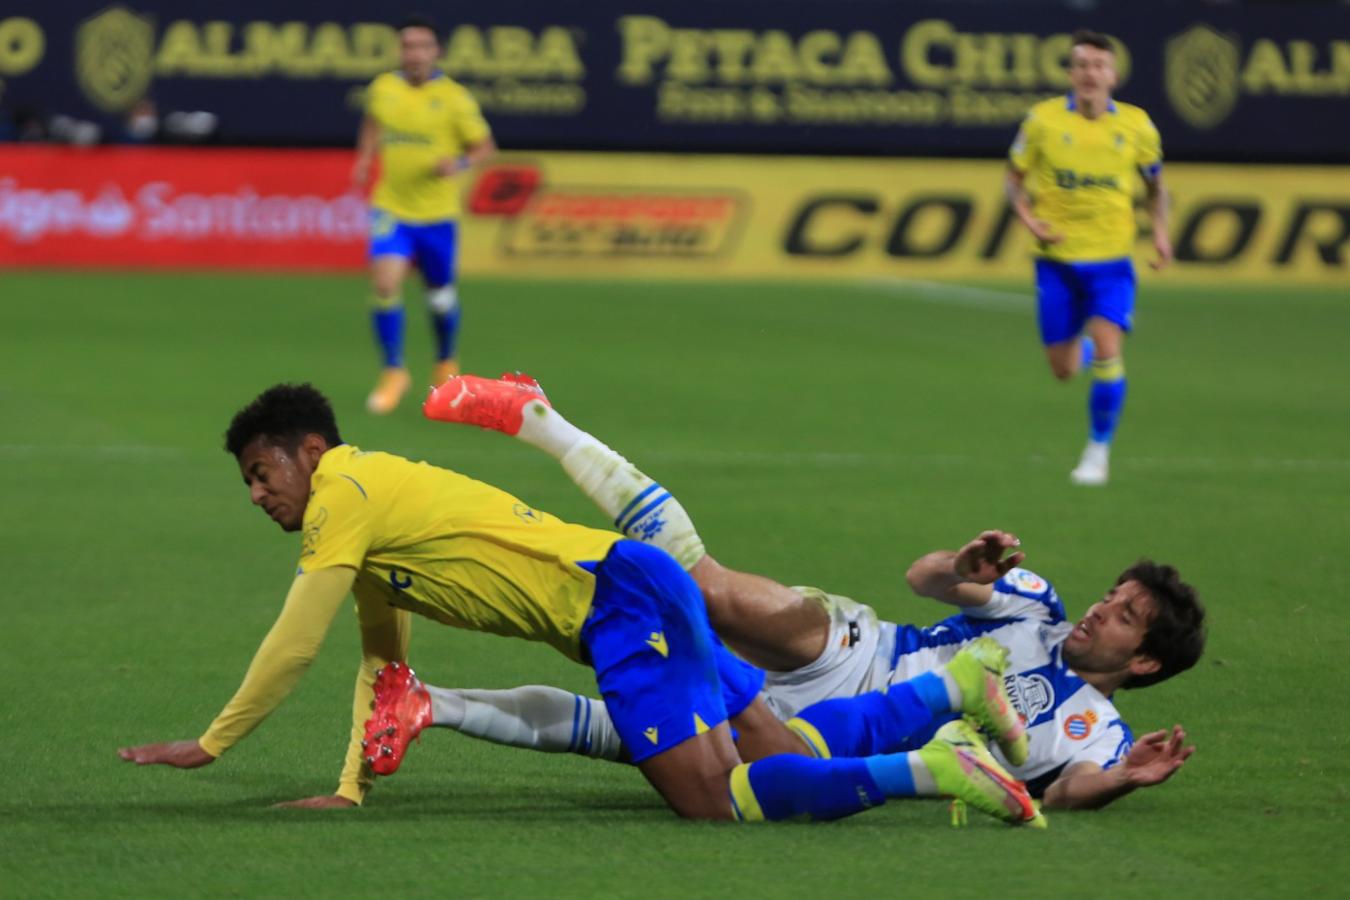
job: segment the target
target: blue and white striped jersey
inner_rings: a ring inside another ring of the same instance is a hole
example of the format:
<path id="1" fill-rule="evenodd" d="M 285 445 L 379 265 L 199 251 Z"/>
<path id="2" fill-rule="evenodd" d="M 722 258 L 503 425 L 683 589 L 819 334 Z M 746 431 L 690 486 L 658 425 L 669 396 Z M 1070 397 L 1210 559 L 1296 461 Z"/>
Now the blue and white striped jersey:
<path id="1" fill-rule="evenodd" d="M 1024 766 L 1006 766 L 1038 796 L 1068 766 L 1087 761 L 1107 769 L 1120 762 L 1133 743 L 1132 734 L 1109 699 L 1077 676 L 1062 659 L 1062 643 L 1073 628 L 1051 583 L 1029 570 L 1015 568 L 993 585 L 993 596 L 984 606 L 967 608 L 935 625 L 924 627 L 883 623 L 879 651 L 891 651 L 889 683 L 901 682 L 937 667 L 952 658 L 966 641 L 989 634 L 1010 651 L 1005 681 L 1013 703 L 1029 724 L 1030 756 Z"/>

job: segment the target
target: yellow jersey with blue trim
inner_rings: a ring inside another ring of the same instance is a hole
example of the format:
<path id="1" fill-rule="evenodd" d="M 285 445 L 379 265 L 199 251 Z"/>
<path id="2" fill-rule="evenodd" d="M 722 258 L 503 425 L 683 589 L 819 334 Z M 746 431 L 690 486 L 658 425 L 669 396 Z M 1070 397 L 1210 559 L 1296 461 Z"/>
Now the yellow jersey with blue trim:
<path id="1" fill-rule="evenodd" d="M 620 534 L 568 523 L 532 507 L 504 491 L 450 470 L 344 444 L 326 451 L 312 477 L 312 491 L 303 521 L 300 574 L 342 565 L 357 570 L 354 589 L 361 602 L 383 602 L 456 627 L 543 642 L 580 662 L 580 630 L 590 610 L 595 584 L 594 574 L 578 563 L 601 560 Z"/>
<path id="2" fill-rule="evenodd" d="M 1130 257 L 1137 231 L 1133 200 L 1140 187 L 1140 173 L 1155 178 L 1161 167 L 1162 153 L 1159 131 L 1142 108 L 1112 100 L 1104 112 L 1091 120 L 1079 111 L 1072 96 L 1048 99 L 1033 106 L 1021 126 L 1009 154 L 1012 167 L 1027 175 L 1026 185 L 1036 215 L 1064 238 L 1060 243 L 1039 245 L 1038 253 L 1046 258 L 1066 262 L 1089 262 Z"/>
<path id="3" fill-rule="evenodd" d="M 371 197 L 372 205 L 404 221 L 422 223 L 454 219 L 461 211 L 456 179 L 436 174 L 435 167 L 440 160 L 459 157 L 491 134 L 477 102 L 465 87 L 439 72 L 420 85 L 412 85 L 400 72 L 389 72 L 376 77 L 368 87 L 366 112 L 379 126 L 379 151 L 380 173 Z"/>

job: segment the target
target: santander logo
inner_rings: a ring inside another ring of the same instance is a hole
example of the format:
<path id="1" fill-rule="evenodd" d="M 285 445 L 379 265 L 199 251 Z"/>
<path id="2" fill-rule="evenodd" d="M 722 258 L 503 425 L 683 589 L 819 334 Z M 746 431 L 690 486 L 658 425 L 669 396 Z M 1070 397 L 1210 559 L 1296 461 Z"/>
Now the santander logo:
<path id="1" fill-rule="evenodd" d="M 61 236 L 80 236 L 98 239 L 193 242 L 220 239 L 269 242 L 312 240 L 343 242 L 363 240 L 368 230 L 366 200 L 354 193 L 335 195 L 261 193 L 246 183 L 231 191 L 207 194 L 181 190 L 170 180 L 149 181 L 128 194 L 122 187 L 109 181 L 90 194 L 79 189 L 27 187 L 14 177 L 0 177 L 0 237 L 24 244 Z"/>

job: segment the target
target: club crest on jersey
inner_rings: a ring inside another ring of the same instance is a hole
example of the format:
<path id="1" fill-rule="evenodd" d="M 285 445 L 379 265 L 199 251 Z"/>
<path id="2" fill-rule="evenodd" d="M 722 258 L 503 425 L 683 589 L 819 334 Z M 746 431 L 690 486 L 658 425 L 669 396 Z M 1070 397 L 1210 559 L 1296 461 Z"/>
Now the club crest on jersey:
<path id="1" fill-rule="evenodd" d="M 326 507 L 320 507 L 318 511 L 303 528 L 302 537 L 301 559 L 316 554 L 322 528 L 328 517 Z"/>
<path id="2" fill-rule="evenodd" d="M 1072 740 L 1081 741 L 1090 736 L 1093 726 L 1097 720 L 1095 713 L 1090 710 L 1083 714 L 1074 714 L 1067 717 L 1064 723 L 1065 734 Z"/>
<path id="3" fill-rule="evenodd" d="M 1015 708 L 1028 724 L 1035 724 L 1037 717 L 1053 708 L 1055 699 L 1054 689 L 1049 679 L 1040 674 L 1020 674 L 1010 673 L 1004 676 L 1005 687 Z"/>

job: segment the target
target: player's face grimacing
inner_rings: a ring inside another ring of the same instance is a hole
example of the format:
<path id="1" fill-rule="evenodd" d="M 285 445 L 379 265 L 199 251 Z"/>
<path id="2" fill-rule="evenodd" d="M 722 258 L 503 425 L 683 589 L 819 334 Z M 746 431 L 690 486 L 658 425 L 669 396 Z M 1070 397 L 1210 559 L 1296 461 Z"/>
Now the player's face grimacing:
<path id="1" fill-rule="evenodd" d="M 292 532 L 301 528 L 311 489 L 311 477 L 317 462 L 307 439 L 294 454 L 259 437 L 246 446 L 240 454 L 238 461 L 241 474 L 250 491 L 251 503 L 260 507 L 285 531 Z"/>
<path id="2" fill-rule="evenodd" d="M 1157 611 L 1154 599 L 1143 585 L 1132 579 L 1116 585 L 1097 603 L 1092 606 L 1078 623 L 1063 644 L 1064 660 L 1075 670 L 1090 672 L 1119 672 L 1130 670 L 1134 675 L 1156 670 L 1158 663 L 1153 658 L 1138 653 L 1148 629 Z"/>
<path id="3" fill-rule="evenodd" d="M 400 42 L 400 66 L 403 71 L 412 81 L 419 83 L 428 79 L 434 70 L 440 49 L 438 38 L 433 30 L 423 27 L 406 27 L 399 32 Z"/>
<path id="4" fill-rule="evenodd" d="M 1114 53 L 1084 43 L 1072 47 L 1069 65 L 1069 74 L 1074 93 L 1081 103 L 1085 101 L 1104 104 L 1117 84 L 1118 76 L 1115 68 Z"/>

